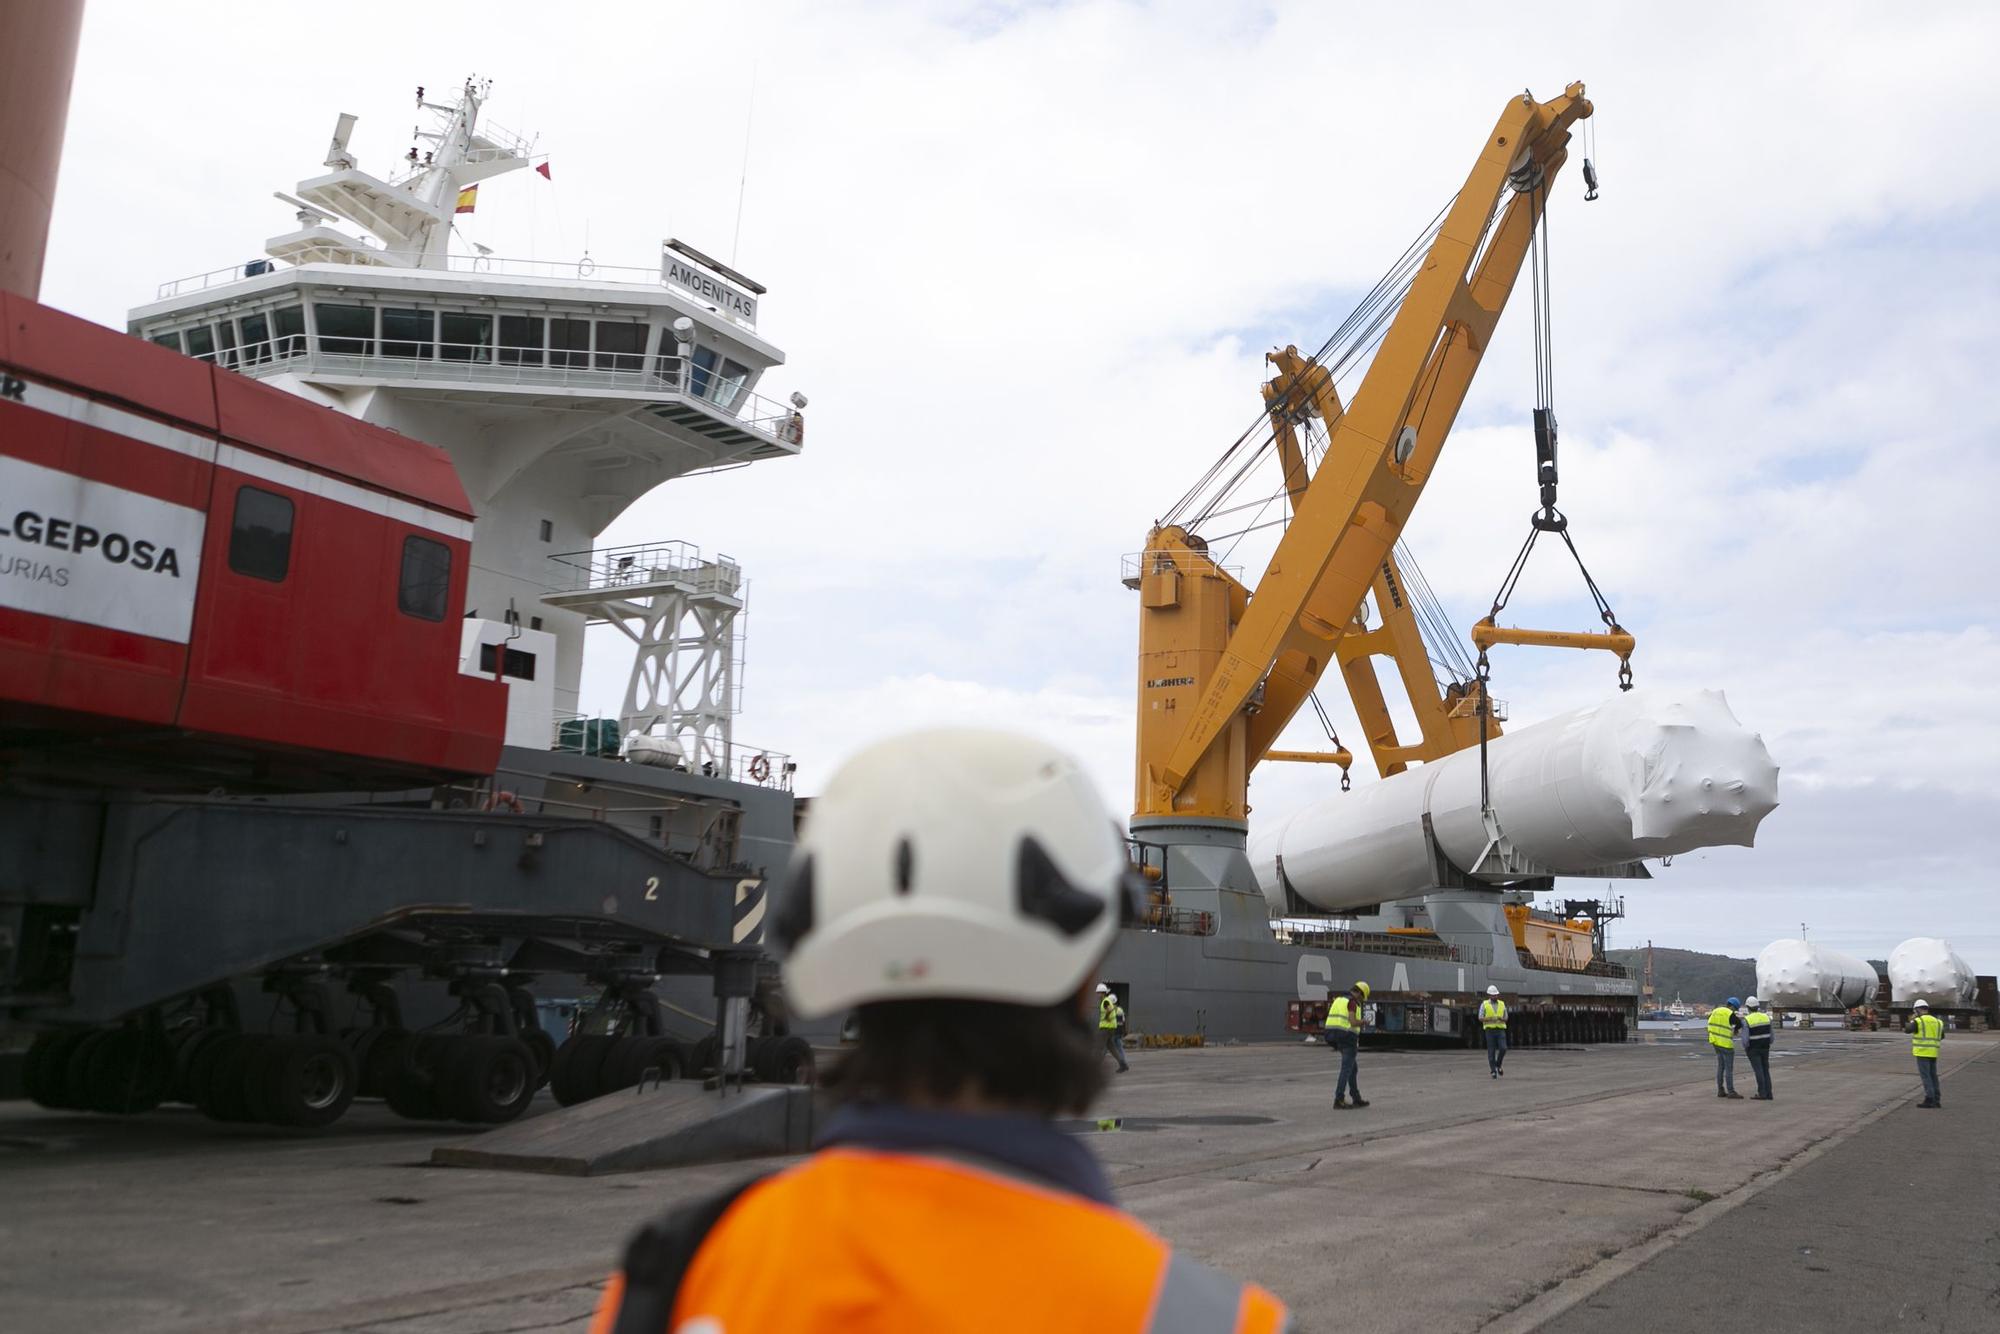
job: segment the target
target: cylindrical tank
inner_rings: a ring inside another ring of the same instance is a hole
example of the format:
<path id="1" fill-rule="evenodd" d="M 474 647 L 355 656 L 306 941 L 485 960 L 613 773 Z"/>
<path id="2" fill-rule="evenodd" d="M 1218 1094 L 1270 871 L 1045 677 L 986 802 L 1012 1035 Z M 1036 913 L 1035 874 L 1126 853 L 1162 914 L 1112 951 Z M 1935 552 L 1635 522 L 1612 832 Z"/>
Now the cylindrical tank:
<path id="1" fill-rule="evenodd" d="M 82 16 L 82 0 L 10 0 L 0 4 L 0 291 L 35 299 L 38 294 Z"/>
<path id="2" fill-rule="evenodd" d="M 1851 955 L 1800 939 L 1783 939 L 1770 943 L 1756 959 L 1756 994 L 1769 1008 L 1846 1009 L 1873 1001 L 1879 988 L 1879 976 L 1870 964 Z"/>
<path id="3" fill-rule="evenodd" d="M 1580 874 L 1715 845 L 1751 845 L 1759 822 L 1776 806 L 1777 767 L 1759 737 L 1740 726 L 1720 692 L 1633 692 L 1511 732 L 1489 743 L 1488 770 L 1492 811 L 1509 844 L 1545 873 Z M 1481 805 L 1479 753 L 1472 749 L 1321 801 L 1255 831 L 1248 847 L 1252 866 L 1273 909 L 1285 910 L 1284 884 L 1321 911 L 1336 912 L 1427 892 L 1441 880 L 1423 825 L 1428 815 L 1438 850 L 1461 872 L 1473 872 L 1490 840 Z"/>
<path id="4" fill-rule="evenodd" d="M 1937 1008 L 1968 1008 L 1974 1003 L 1975 979 L 1971 969 L 1945 940 L 1933 938 L 1912 938 L 1901 943 L 1890 954 L 1887 961 L 1893 1004 L 1908 1005 L 1920 999 Z"/>

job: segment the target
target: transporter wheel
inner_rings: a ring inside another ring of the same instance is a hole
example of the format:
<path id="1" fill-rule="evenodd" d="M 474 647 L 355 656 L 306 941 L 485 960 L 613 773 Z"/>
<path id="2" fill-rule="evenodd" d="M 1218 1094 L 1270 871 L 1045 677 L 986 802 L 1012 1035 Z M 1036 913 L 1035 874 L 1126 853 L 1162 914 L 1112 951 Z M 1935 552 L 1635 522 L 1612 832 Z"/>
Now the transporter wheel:
<path id="1" fill-rule="evenodd" d="M 619 1040 L 605 1035 L 584 1035 L 573 1037 L 559 1048 L 551 1068 L 550 1088 L 557 1101 L 564 1106 L 574 1105 L 599 1095 L 603 1066 Z"/>
<path id="2" fill-rule="evenodd" d="M 71 1053 L 90 1034 L 84 1031 L 62 1030 L 41 1033 L 35 1038 L 25 1059 L 23 1073 L 24 1091 L 35 1104 L 48 1109 L 61 1109 L 66 1070 Z"/>
<path id="3" fill-rule="evenodd" d="M 388 1075 L 385 1096 L 390 1108 L 399 1115 L 412 1120 L 439 1120 L 444 1113 L 436 1082 L 437 1065 L 447 1053 L 449 1038 L 430 1034 L 413 1034 L 402 1044 Z"/>
<path id="4" fill-rule="evenodd" d="M 229 1036 L 229 1031 L 220 1028 L 204 1027 L 188 1031 L 175 1046 L 173 1076 L 167 1100 L 191 1105 L 198 1102 L 197 1091 L 193 1079 L 195 1063 L 203 1051 Z"/>
<path id="5" fill-rule="evenodd" d="M 321 1035 L 301 1035 L 277 1039 L 267 1050 L 258 1071 L 263 1083 L 262 1104 L 274 1124 L 310 1128 L 327 1126 L 344 1114 L 358 1090 L 358 1071 L 353 1054 L 337 1038 Z"/>
<path id="6" fill-rule="evenodd" d="M 548 1083 L 557 1049 L 555 1041 L 547 1032 L 537 1027 L 523 1030 L 519 1037 L 528 1048 L 535 1061 L 535 1087 L 539 1089 Z"/>
<path id="7" fill-rule="evenodd" d="M 273 1097 L 272 1071 L 287 1043 L 295 1040 L 289 1035 L 266 1035 L 252 1035 L 243 1068 L 241 1100 L 244 1121 L 266 1124 L 281 1124 Z"/>
<path id="8" fill-rule="evenodd" d="M 816 1060 L 810 1044 L 805 1038 L 794 1035 L 769 1040 L 763 1047 L 755 1073 L 764 1081 L 778 1084 L 809 1085 L 816 1081 Z"/>
<path id="9" fill-rule="evenodd" d="M 406 1046 L 411 1039 L 409 1031 L 398 1028 L 378 1028 L 357 1031 L 349 1045 L 359 1068 L 358 1096 L 386 1098 Z"/>
<path id="10" fill-rule="evenodd" d="M 529 1047 L 517 1038 L 470 1037 L 459 1040 L 458 1049 L 440 1071 L 440 1081 L 448 1109 L 456 1119 L 486 1124 L 501 1124 L 518 1118 L 530 1105 L 536 1089 L 535 1059 Z"/>
<path id="11" fill-rule="evenodd" d="M 172 1051 L 161 1035 L 138 1029 L 120 1029 L 112 1032 L 93 1049 L 85 1076 L 89 1110 L 110 1114 L 133 1114 L 148 1111 L 158 1106 L 170 1090 L 172 1078 Z"/>
<path id="12" fill-rule="evenodd" d="M 196 1046 L 188 1055 L 183 1085 L 186 1101 L 205 1112 L 212 1095 L 214 1075 L 226 1047 L 243 1035 L 231 1031 L 215 1030 L 215 1037 Z"/>
<path id="13" fill-rule="evenodd" d="M 81 1111 L 88 1108 L 91 1100 L 90 1071 L 97 1050 L 114 1035 L 112 1031 L 99 1029 L 87 1033 L 76 1045 L 69 1049 L 61 1074 L 60 1085 L 55 1106 L 63 1110 Z"/>
<path id="14" fill-rule="evenodd" d="M 226 1123 L 240 1123 L 251 1119 L 247 1106 L 246 1089 L 252 1060 L 258 1053 L 262 1035 L 231 1034 L 210 1049 L 216 1053 L 210 1062 L 201 1089 L 200 1110 L 211 1119 Z M 201 1062 L 197 1062 L 197 1078 Z"/>
<path id="15" fill-rule="evenodd" d="M 717 1067 L 720 1044 L 718 1036 L 712 1032 L 703 1036 L 693 1044 L 688 1054 L 687 1071 L 690 1076 L 702 1076 L 711 1072 Z"/>
<path id="16" fill-rule="evenodd" d="M 605 1092 L 634 1087 L 642 1081 L 649 1070 L 658 1069 L 663 1080 L 680 1079 L 684 1066 L 684 1057 L 680 1045 L 671 1038 L 634 1036 L 621 1039 L 618 1048 L 606 1058 L 599 1082 L 601 1090 Z"/>

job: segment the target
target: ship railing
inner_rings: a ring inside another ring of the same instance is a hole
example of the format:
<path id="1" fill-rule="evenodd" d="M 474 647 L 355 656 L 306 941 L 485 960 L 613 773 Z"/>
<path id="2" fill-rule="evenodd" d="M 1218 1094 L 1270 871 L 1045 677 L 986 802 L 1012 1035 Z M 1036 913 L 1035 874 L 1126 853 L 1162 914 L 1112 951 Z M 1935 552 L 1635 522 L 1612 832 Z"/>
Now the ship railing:
<path id="1" fill-rule="evenodd" d="M 681 540 L 559 553 L 548 557 L 555 567 L 552 592 L 565 592 L 637 590 L 647 585 L 668 581 L 698 594 L 735 595 L 743 583 L 741 566 L 732 558 L 724 554 L 705 555 L 697 545 Z"/>
<path id="2" fill-rule="evenodd" d="M 742 383 L 684 358 L 646 353 L 503 347 L 493 345 L 320 335 L 289 334 L 220 351 L 211 360 L 254 376 L 288 373 L 343 374 L 376 378 L 600 391 L 639 396 L 672 394 L 780 444 L 803 445 L 804 417 L 797 407 L 743 389 Z"/>
<path id="3" fill-rule="evenodd" d="M 1137 589 L 1143 574 L 1162 568 L 1174 568 L 1176 556 L 1186 560 L 1188 552 L 1169 549 L 1154 549 L 1145 551 L 1124 553 L 1120 559 L 1121 582 L 1127 587 Z M 1221 573 L 1238 582 L 1242 583 L 1243 567 L 1212 562 Z"/>
<path id="4" fill-rule="evenodd" d="M 572 285 L 582 283 L 670 290 L 661 267 L 606 264 L 585 256 L 573 261 L 540 260 L 480 254 L 435 256 L 421 250 L 394 250 L 349 236 L 356 257 L 344 261 L 312 260 L 302 265 L 274 257 L 262 257 L 158 284 L 156 300 L 168 300 L 262 277 L 287 269 L 332 265 L 378 265 L 386 269 L 415 269 L 495 276 Z M 719 308 L 715 312 L 741 328 L 754 330 L 756 324 Z M 708 309 L 708 304 L 688 295 L 687 299 Z"/>

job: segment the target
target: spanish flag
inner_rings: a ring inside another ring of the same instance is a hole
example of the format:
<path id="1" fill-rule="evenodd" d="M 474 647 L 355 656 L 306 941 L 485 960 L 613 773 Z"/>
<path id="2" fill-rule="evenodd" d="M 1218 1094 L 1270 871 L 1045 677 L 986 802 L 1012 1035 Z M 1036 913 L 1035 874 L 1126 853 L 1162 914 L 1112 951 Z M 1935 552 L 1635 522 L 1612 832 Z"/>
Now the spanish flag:
<path id="1" fill-rule="evenodd" d="M 474 184 L 461 189 L 458 194 L 455 212 L 460 215 L 475 212 L 478 185 Z"/>

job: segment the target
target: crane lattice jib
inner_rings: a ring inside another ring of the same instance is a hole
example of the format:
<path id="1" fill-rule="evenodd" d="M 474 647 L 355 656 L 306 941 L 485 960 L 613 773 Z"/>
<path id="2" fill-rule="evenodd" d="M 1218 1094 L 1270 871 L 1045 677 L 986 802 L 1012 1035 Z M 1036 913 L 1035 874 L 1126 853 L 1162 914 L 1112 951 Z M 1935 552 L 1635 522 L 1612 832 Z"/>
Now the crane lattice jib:
<path id="1" fill-rule="evenodd" d="M 1324 456 L 1308 483 L 1294 493 L 1295 512 L 1252 596 L 1229 588 L 1230 614 L 1203 618 L 1224 634 L 1189 650 L 1200 675 L 1182 708 L 1148 701 L 1147 668 L 1142 662 L 1137 817 L 1245 818 L 1247 778 L 1331 664 L 1437 464 L 1441 448 L 1520 271 L 1551 182 L 1565 160 L 1571 124 L 1592 113 L 1581 82 L 1545 104 L 1524 94 L 1509 101 L 1459 192 L 1349 406 L 1341 406 L 1330 377 L 1290 372 L 1289 380 L 1310 397 L 1329 434 Z M 1216 569 L 1195 537 L 1173 527 L 1155 531 L 1147 546 L 1193 575 Z M 1221 768 L 1214 782 L 1193 782 L 1203 765 Z M 1287 483 L 1298 480 L 1296 457 L 1285 451 Z"/>

